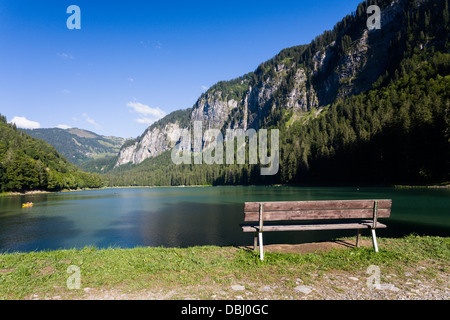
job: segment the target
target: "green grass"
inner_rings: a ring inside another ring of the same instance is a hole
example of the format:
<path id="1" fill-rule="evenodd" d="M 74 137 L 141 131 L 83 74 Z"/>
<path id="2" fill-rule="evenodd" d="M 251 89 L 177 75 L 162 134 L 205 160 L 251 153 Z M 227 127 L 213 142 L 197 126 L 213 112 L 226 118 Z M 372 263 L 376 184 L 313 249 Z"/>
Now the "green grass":
<path id="1" fill-rule="evenodd" d="M 82 288 L 94 288 L 105 289 L 120 288 L 129 292 L 149 288 L 181 287 L 214 284 L 228 285 L 237 280 L 249 283 L 271 284 L 283 277 L 292 277 L 301 278 L 305 283 L 312 282 L 311 273 L 324 274 L 332 270 L 360 272 L 372 264 L 382 266 L 384 270 L 395 270 L 398 274 L 419 264 L 429 266 L 422 271 L 427 277 L 434 277 L 437 270 L 447 272 L 450 258 L 450 238 L 409 236 L 401 239 L 379 239 L 380 251 L 376 255 L 371 247 L 366 247 L 347 249 L 336 249 L 323 253 L 294 254 L 265 252 L 265 261 L 260 261 L 258 253 L 233 247 L 221 247 L 209 246 L 182 248 L 141 247 L 132 249 L 98 249 L 90 246 L 80 250 L 66 250 L 23 253 L 8 253 L 0 255 L 0 299 L 24 299 L 36 294 L 60 295 L 68 297 L 84 294 L 83 290 L 69 290 L 66 285 L 69 274 L 66 269 L 71 265 L 77 265 L 81 271 Z"/>

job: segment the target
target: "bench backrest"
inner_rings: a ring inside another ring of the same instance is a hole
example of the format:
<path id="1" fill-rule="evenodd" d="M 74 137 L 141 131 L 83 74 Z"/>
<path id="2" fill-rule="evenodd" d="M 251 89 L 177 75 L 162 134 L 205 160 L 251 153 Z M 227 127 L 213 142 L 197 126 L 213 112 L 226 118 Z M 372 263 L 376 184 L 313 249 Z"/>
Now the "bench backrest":
<path id="1" fill-rule="evenodd" d="M 361 219 L 368 218 L 372 219 L 383 218 L 387 218 L 390 216 L 392 201 L 391 199 L 384 199 L 376 200 L 344 200 L 310 201 L 294 201 L 272 202 L 245 202 L 244 211 L 244 221 L 260 221 L 260 212 L 262 215 L 262 220 L 267 221 L 295 220 L 338 219 Z"/>

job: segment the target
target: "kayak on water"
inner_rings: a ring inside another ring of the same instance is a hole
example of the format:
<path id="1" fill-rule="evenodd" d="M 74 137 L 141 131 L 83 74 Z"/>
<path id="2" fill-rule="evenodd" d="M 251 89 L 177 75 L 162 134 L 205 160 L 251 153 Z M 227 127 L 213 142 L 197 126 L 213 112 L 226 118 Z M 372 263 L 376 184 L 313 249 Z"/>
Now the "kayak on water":
<path id="1" fill-rule="evenodd" d="M 32 207 L 33 205 L 33 203 L 32 202 L 28 202 L 23 204 L 22 203 L 22 208 Z"/>

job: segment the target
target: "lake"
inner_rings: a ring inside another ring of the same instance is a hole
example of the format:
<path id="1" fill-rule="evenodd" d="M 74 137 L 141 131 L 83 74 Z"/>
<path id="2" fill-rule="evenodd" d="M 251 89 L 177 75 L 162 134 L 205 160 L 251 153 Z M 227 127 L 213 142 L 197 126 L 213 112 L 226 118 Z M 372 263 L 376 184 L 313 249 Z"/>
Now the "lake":
<path id="1" fill-rule="evenodd" d="M 200 245 L 252 245 L 254 234 L 242 232 L 239 224 L 243 222 L 243 207 L 245 201 L 338 200 L 353 199 L 393 199 L 391 218 L 382 220 L 389 228 L 377 230 L 378 237 L 398 237 L 413 233 L 425 235 L 450 236 L 450 189 L 430 189 L 424 188 L 406 189 L 384 188 L 343 188 L 271 186 L 223 186 L 219 187 L 172 187 L 107 189 L 45 194 L 0 197 L 0 252 L 6 252 L 82 248 L 86 246 L 130 248 L 140 246 L 184 247 Z M 264 244 L 277 243 L 299 243 L 328 240 L 338 237 L 355 235 L 355 231 L 314 231 L 310 232 L 280 232 L 264 233 Z M 30 201 L 36 204 L 31 208 L 22 208 L 20 204 Z M 370 235 L 370 230 L 363 231 L 363 235 Z"/>

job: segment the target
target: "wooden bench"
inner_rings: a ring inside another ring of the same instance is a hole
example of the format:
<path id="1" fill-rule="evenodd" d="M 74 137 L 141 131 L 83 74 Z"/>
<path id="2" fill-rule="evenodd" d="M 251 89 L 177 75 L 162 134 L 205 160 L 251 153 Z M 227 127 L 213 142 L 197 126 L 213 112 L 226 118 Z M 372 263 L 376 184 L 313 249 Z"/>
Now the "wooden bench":
<path id="1" fill-rule="evenodd" d="M 381 200 L 341 200 L 319 201 L 296 201 L 274 202 L 246 202 L 244 208 L 244 222 L 258 222 L 256 223 L 246 223 L 241 225 L 243 232 L 254 232 L 254 250 L 256 251 L 258 240 L 259 240 L 260 259 L 264 260 L 262 233 L 272 231 L 301 231 L 324 230 L 357 229 L 356 247 L 359 247 L 361 231 L 363 229 L 371 229 L 373 245 L 376 253 L 378 249 L 375 230 L 378 228 L 386 228 L 387 226 L 377 221 L 378 218 L 387 218 L 390 216 L 392 201 L 391 199 L 383 199 Z M 273 224 L 274 221 L 287 221 L 283 224 Z M 326 221 L 331 219 L 335 221 Z M 299 221 L 294 223 L 291 221 Z"/>

